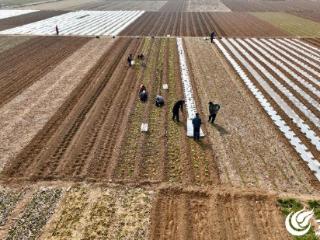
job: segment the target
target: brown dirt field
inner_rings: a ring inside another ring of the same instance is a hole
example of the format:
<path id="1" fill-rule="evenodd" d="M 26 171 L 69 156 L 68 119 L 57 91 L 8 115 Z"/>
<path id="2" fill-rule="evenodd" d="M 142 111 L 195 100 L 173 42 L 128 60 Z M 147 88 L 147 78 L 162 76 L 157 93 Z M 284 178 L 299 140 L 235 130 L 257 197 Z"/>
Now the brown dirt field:
<path id="1" fill-rule="evenodd" d="M 174 36 L 208 36 L 214 30 L 218 36 L 237 37 L 261 37 L 265 36 L 269 37 L 282 36 L 288 36 L 288 34 L 270 24 L 259 19 L 247 13 L 224 13 L 194 12 L 190 13 L 156 12 L 146 12 L 141 17 L 120 33 L 120 35 L 125 36 L 165 36 L 169 35 Z"/>
<path id="2" fill-rule="evenodd" d="M 247 13 L 239 13 L 233 12 L 231 13 L 211 13 L 210 15 L 213 19 L 213 21 L 217 24 L 218 28 L 224 30 L 220 33 L 216 33 L 220 36 L 227 37 L 279 37 L 288 36 L 288 33 L 285 32 L 264 21 L 261 20 Z"/>
<path id="3" fill-rule="evenodd" d="M 51 17 L 60 15 L 65 13 L 67 12 L 59 11 L 38 11 L 33 13 L 25 14 L 0 20 L 0 31 L 16 27 L 34 22 L 49 18 Z"/>
<path id="4" fill-rule="evenodd" d="M 271 1 L 257 0 L 253 1 L 239 0 L 222 0 L 223 3 L 234 12 L 278 12 L 295 11 L 299 8 L 299 11 L 315 11 L 319 12 L 320 6 L 318 1 L 300 0 L 293 0 L 275 1 Z"/>
<path id="5" fill-rule="evenodd" d="M 207 113 L 207 103 L 212 100 L 221 104 L 222 110 L 218 115 L 216 124 L 207 127 L 209 137 L 215 150 L 215 156 L 218 163 L 221 174 L 222 183 L 234 186 L 253 186 L 258 188 L 286 192 L 311 193 L 317 190 L 313 184 L 314 178 L 304 164 L 300 160 L 298 156 L 261 108 L 256 107 L 257 104 L 255 99 L 247 89 L 242 82 L 233 72 L 215 47 L 202 39 L 186 39 L 185 41 L 192 71 L 193 72 L 195 88 L 201 99 L 202 112 Z M 239 111 L 239 109 L 251 109 L 246 111 Z M 226 89 L 226 85 L 234 86 Z"/>
<path id="6" fill-rule="evenodd" d="M 187 0 L 186 2 L 185 11 L 188 12 L 230 12 L 231 10 L 224 5 L 220 0 Z"/>
<path id="7" fill-rule="evenodd" d="M 16 46 L 25 42 L 33 38 L 31 37 L 23 37 L 5 36 L 0 36 L 0 54 L 5 51 Z"/>
<path id="8" fill-rule="evenodd" d="M 105 140 L 108 139 L 109 143 L 105 148 L 97 148 L 102 157 L 113 154 L 113 145 L 117 139 L 114 135 L 119 132 L 122 125 L 122 120 L 125 127 L 126 116 L 119 116 L 130 109 L 130 103 L 135 97 L 135 93 L 127 94 L 129 89 L 136 89 L 138 82 L 132 81 L 135 77 L 135 71 L 125 67 L 126 57 L 130 52 L 136 52 L 140 44 L 139 40 L 123 39 L 119 39 L 110 51 L 105 52 L 93 69 L 91 69 L 80 85 L 74 91 L 65 102 L 59 111 L 38 134 L 29 145 L 12 163 L 8 174 L 18 176 L 26 176 L 25 168 L 33 169 L 27 176 L 47 178 L 55 175 L 68 177 L 95 174 L 97 170 L 103 173 L 104 169 L 95 169 L 92 161 L 92 157 L 98 145 L 105 144 Z M 110 56 L 116 56 L 111 59 Z"/>
<path id="9" fill-rule="evenodd" d="M 30 144 L 36 149 L 40 150 L 44 140 L 39 136 L 39 141 L 32 145 L 32 140 L 40 130 L 46 126 L 55 123 L 56 119 L 52 118 L 57 112 L 63 105 L 73 91 L 78 91 L 82 87 L 76 88 L 81 83 L 86 82 L 85 77 L 102 55 L 110 46 L 112 42 L 108 39 L 104 40 L 93 39 L 86 44 L 81 48 L 63 61 L 39 80 L 26 89 L 18 96 L 5 105 L 0 110 L 0 121 L 1 129 L 0 140 L 1 144 L 0 165 L 1 170 L 6 162 L 16 158 L 20 151 Z M 31 150 L 29 157 L 33 157 Z"/>
<path id="10" fill-rule="evenodd" d="M 165 1 L 155 1 L 147 0 L 149 1 L 132 0 L 126 1 L 122 0 L 120 1 L 116 1 L 112 0 L 114 1 L 109 1 L 97 3 L 95 5 L 90 3 L 89 4 L 80 6 L 79 9 L 86 9 L 104 11 L 128 10 L 133 11 L 137 10 L 152 11 L 157 11 L 167 2 Z"/>
<path id="11" fill-rule="evenodd" d="M 158 10 L 161 12 L 183 12 L 185 8 L 186 4 L 186 0 L 168 0 L 166 4 Z"/>
<path id="12" fill-rule="evenodd" d="M 90 40 L 87 38 L 75 38 L 51 37 L 38 37 L 30 40 L 22 44 L 1 53 L 0 66 L 0 106 L 2 106 L 16 96 L 33 83 L 37 81 L 75 51 Z"/>
<path id="13" fill-rule="evenodd" d="M 304 38 L 303 40 L 308 43 L 313 45 L 319 48 L 320 48 L 320 38 Z"/>
<path id="14" fill-rule="evenodd" d="M 275 203 L 275 198 L 262 194 L 250 192 L 237 193 L 219 190 L 211 192 L 192 190 L 188 190 L 165 188 L 167 189 L 160 189 L 159 193 L 156 197 L 152 212 L 151 233 L 150 239 L 224 239 L 250 239 L 254 240 L 259 239 L 291 239 L 284 227 L 283 220 Z"/>

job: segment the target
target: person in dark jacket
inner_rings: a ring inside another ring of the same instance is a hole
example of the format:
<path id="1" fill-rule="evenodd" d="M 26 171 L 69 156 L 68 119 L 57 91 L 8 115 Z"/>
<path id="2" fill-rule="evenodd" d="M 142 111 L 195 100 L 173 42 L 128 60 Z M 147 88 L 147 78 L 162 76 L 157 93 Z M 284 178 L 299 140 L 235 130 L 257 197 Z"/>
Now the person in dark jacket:
<path id="1" fill-rule="evenodd" d="M 185 102 L 184 100 L 180 100 L 176 102 L 173 107 L 172 111 L 173 115 L 172 119 L 174 122 L 176 118 L 177 122 L 179 122 L 179 112 L 180 108 L 182 113 L 183 111 L 183 105 Z"/>
<path id="2" fill-rule="evenodd" d="M 196 113 L 196 116 L 192 121 L 194 133 L 194 140 L 199 140 L 200 138 L 200 127 L 202 123 L 200 117 L 199 118 L 199 113 Z"/>
<path id="3" fill-rule="evenodd" d="M 127 61 L 130 68 L 132 65 L 133 57 L 132 53 L 131 55 L 130 53 L 127 59 Z"/>
<path id="4" fill-rule="evenodd" d="M 208 122 L 214 123 L 215 119 L 220 108 L 220 105 L 218 104 L 214 104 L 211 102 L 209 102 L 209 118 Z"/>
<path id="5" fill-rule="evenodd" d="M 140 85 L 139 94 L 144 91 L 146 91 L 146 87 L 142 84 Z"/>
<path id="6" fill-rule="evenodd" d="M 148 94 L 146 90 L 143 90 L 140 94 L 139 92 L 139 97 L 142 102 L 146 102 L 148 98 Z"/>
<path id="7" fill-rule="evenodd" d="M 158 95 L 157 94 L 155 104 L 157 107 L 161 107 L 164 106 L 164 98 L 162 96 Z"/>
<path id="8" fill-rule="evenodd" d="M 55 28 L 56 32 L 56 35 L 59 35 L 59 29 L 57 24 Z"/>
<path id="9" fill-rule="evenodd" d="M 211 42 L 212 44 L 215 37 L 215 33 L 213 31 L 210 35 Z"/>

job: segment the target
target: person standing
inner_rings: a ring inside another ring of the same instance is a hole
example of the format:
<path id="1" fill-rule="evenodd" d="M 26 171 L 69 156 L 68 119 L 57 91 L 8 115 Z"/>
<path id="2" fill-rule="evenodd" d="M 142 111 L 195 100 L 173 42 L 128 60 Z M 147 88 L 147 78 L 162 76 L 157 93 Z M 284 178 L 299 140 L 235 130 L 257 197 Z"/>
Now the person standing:
<path id="1" fill-rule="evenodd" d="M 59 35 L 59 29 L 57 24 L 55 28 L 56 32 L 56 35 Z"/>
<path id="2" fill-rule="evenodd" d="M 198 112 L 197 114 L 196 112 L 196 115 L 194 119 L 192 121 L 194 133 L 194 140 L 200 140 L 200 129 L 201 123 L 202 125 L 201 119 Z"/>
<path id="3" fill-rule="evenodd" d="M 128 66 L 131 67 L 132 66 L 133 56 L 132 54 L 129 54 L 128 59 L 127 57 Z"/>
<path id="4" fill-rule="evenodd" d="M 211 42 L 212 44 L 215 37 L 215 33 L 213 31 L 210 35 Z"/>
<path id="5" fill-rule="evenodd" d="M 220 108 L 220 105 L 218 104 L 214 104 L 211 102 L 209 102 L 209 118 L 208 122 L 214 123 L 215 120 L 218 112 Z"/>
<path id="6" fill-rule="evenodd" d="M 182 113 L 183 111 L 183 105 L 185 102 L 184 100 L 180 100 L 176 102 L 173 107 L 172 112 L 173 114 L 172 119 L 174 122 L 176 118 L 177 122 L 179 122 L 179 112 L 180 108 Z"/>

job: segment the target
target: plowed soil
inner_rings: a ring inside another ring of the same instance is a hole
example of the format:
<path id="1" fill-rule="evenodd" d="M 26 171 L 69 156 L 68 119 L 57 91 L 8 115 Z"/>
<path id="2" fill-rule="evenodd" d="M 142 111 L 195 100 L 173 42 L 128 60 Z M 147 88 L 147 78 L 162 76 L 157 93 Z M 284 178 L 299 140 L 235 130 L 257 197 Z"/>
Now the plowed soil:
<path id="1" fill-rule="evenodd" d="M 272 12 L 291 11 L 295 11 L 298 9 L 301 11 L 314 11 L 319 12 L 320 8 L 319 2 L 317 1 L 299 0 L 292 0 L 274 1 L 254 0 L 256 1 L 236 0 L 222 0 L 223 3 L 229 8 L 233 11 L 238 12 L 268 12 L 268 11 Z"/>
<path id="2" fill-rule="evenodd" d="M 0 53 L 16 46 L 20 44 L 25 42 L 26 41 L 31 39 L 33 37 L 22 37 L 4 36 L 0 36 Z"/>
<path id="3" fill-rule="evenodd" d="M 65 13 L 67 12 L 59 11 L 39 11 L 31 13 L 22 15 L 21 15 L 0 20 L 0 31 L 7 29 L 8 29 L 23 25 L 38 21 L 49 18 L 51 17 L 60 15 Z"/>
<path id="4" fill-rule="evenodd" d="M 36 135 L 47 123 L 51 119 L 48 124 L 55 124 L 56 119 L 52 118 L 68 98 L 72 91 L 77 91 L 77 86 L 85 77 L 88 71 L 93 68 L 96 62 L 110 46 L 112 41 L 105 39 L 93 39 L 86 44 L 62 62 L 39 80 L 26 89 L 18 96 L 0 108 L 0 123 L 1 129 L 0 140 L 1 144 L 0 155 L 0 170 L 6 162 L 10 161 L 16 157 L 22 149 L 26 147 Z M 36 148 L 41 148 L 42 139 L 40 138 L 39 143 L 36 143 Z"/>
<path id="5" fill-rule="evenodd" d="M 209 137 L 215 150 L 215 155 L 220 169 L 222 182 L 234 186 L 254 186 L 259 188 L 285 192 L 310 193 L 316 191 L 316 187 L 311 183 L 315 180 L 311 173 L 299 159 L 299 157 L 288 144 L 286 139 L 281 135 L 270 120 L 261 109 L 256 107 L 256 101 L 252 95 L 248 92 L 245 85 L 229 70 L 226 62 L 220 55 L 215 46 L 201 39 L 186 39 L 186 44 L 194 79 L 198 79 L 194 83 L 199 96 L 202 96 L 200 102 L 205 115 L 207 112 L 207 105 L 209 101 L 213 101 L 217 102 L 222 106 L 222 110 L 219 114 L 217 118 L 216 124 L 207 127 Z M 227 88 L 225 86 L 234 86 Z M 245 111 L 239 109 L 246 109 Z"/>
<path id="6" fill-rule="evenodd" d="M 200 191 L 186 191 L 179 189 L 172 189 L 161 189 L 155 200 L 152 215 L 152 226 L 151 239 L 212 239 L 219 239 L 223 240 L 230 239 L 267 239 L 271 240 L 286 239 L 292 239 L 283 226 L 283 221 L 275 204 L 275 198 L 258 193 L 248 192 L 237 193 L 225 191 L 208 192 Z"/>
<path id="7" fill-rule="evenodd" d="M 82 38 L 57 38 L 41 37 L 32 39 L 22 44 L 1 53 L 0 66 L 0 106 L 2 106 L 26 88 L 50 71 L 64 59 L 71 55 L 75 51 L 86 43 L 90 39 Z"/>
<path id="8" fill-rule="evenodd" d="M 152 40 L 148 39 L 141 41 L 134 39 L 123 38 L 118 40 L 113 47 L 100 59 L 95 68 L 90 71 L 78 89 L 70 97 L 56 114 L 23 151 L 5 167 L 4 176 L 12 178 L 47 179 L 53 178 L 66 179 L 114 179 L 118 181 L 157 181 L 186 182 L 198 184 L 219 184 L 219 176 L 215 164 L 212 160 L 213 153 L 207 141 L 197 144 L 186 137 L 184 124 L 175 125 L 171 120 L 171 114 L 168 108 L 173 106 L 174 102 L 183 96 L 179 78 L 180 74 L 175 40 Z M 134 53 L 145 52 L 147 59 L 147 67 L 136 66 L 135 69 L 128 69 L 125 63 L 125 58 L 130 52 Z M 137 90 L 140 82 L 144 82 L 150 92 L 150 100 L 145 106 L 137 101 Z M 167 105 L 162 109 L 155 108 L 152 101 L 159 92 L 168 98 Z M 139 128 L 141 123 L 147 121 L 150 129 L 147 135 L 136 132 Z M 169 94 L 160 89 L 163 83 L 168 83 L 170 89 Z M 177 138 L 184 143 L 180 146 L 176 145 Z M 116 61 L 110 62 L 110 56 L 114 56 Z M 169 149 L 165 147 L 170 144 Z"/>
<path id="9" fill-rule="evenodd" d="M 214 13 L 202 12 L 178 13 L 162 12 L 164 13 L 156 12 L 147 12 L 119 34 L 125 36 L 165 36 L 169 35 L 174 36 L 208 36 L 213 31 L 219 36 L 236 36 L 241 37 L 256 36 L 260 37 L 265 36 L 287 36 L 288 34 L 272 25 L 261 20 L 247 13 Z"/>

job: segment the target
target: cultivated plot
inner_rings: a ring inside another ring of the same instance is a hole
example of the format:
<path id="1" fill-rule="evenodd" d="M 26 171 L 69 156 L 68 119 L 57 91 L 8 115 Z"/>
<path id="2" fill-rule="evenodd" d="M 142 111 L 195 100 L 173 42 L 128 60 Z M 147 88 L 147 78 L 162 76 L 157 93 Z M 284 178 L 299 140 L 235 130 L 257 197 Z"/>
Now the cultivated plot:
<path id="1" fill-rule="evenodd" d="M 305 43 L 298 40 L 284 39 L 224 39 L 214 41 L 244 82 L 255 96 L 266 112 L 284 135 L 319 181 L 320 177 L 319 167 L 320 149 L 320 104 L 319 97 L 320 97 L 318 76 L 320 76 L 320 54 L 318 48 L 312 48 Z"/>
<path id="2" fill-rule="evenodd" d="M 0 20 L 0 30 L 3 30 L 12 28 L 20 26 L 39 21 L 45 19 L 49 18 L 66 13 L 67 12 L 57 11 L 38 11 L 34 12 L 12 17 Z"/>
<path id="3" fill-rule="evenodd" d="M 257 0 L 253 1 L 241 0 L 221 0 L 225 5 L 233 11 L 238 12 L 236 11 L 247 12 L 279 12 L 284 11 L 282 12 L 291 11 L 315 11 L 319 12 L 320 6 L 318 1 L 300 0 L 289 0 L 275 1 Z"/>
<path id="4" fill-rule="evenodd" d="M 267 22 L 284 31 L 294 36 L 305 37 L 320 37 L 320 24 L 319 22 L 315 22 L 311 20 L 300 17 L 295 16 L 287 13 L 271 12 L 266 12 L 264 13 L 252 13 L 253 15 L 262 20 Z"/>
<path id="5" fill-rule="evenodd" d="M 121 10 L 128 10 L 132 11 L 134 10 L 153 11 L 157 11 L 167 2 L 165 1 L 149 1 L 132 0 L 126 1 L 122 0 L 120 1 L 116 1 L 112 0 L 114 1 L 101 1 L 100 3 L 96 3 L 96 5 L 90 4 L 80 6 L 79 9 L 101 10 L 106 11 L 106 10 L 110 11 Z"/>
<path id="6" fill-rule="evenodd" d="M 255 98 L 247 91 L 246 87 L 228 66 L 224 58 L 214 44 L 199 38 L 185 38 L 186 51 L 189 57 L 190 67 L 194 81 L 194 90 L 198 93 L 200 105 L 203 113 L 201 114 L 203 121 L 207 121 L 208 102 L 212 101 L 221 105 L 221 109 L 214 124 L 206 126 L 207 136 L 211 141 L 214 152 L 215 159 L 219 167 L 220 176 L 222 184 L 236 186 L 256 187 L 264 190 L 279 191 L 287 191 L 301 193 L 311 193 L 317 190 L 311 182 L 315 179 L 311 172 L 300 159 L 300 157 L 292 150 L 291 146 L 269 119 L 257 105 Z"/>
<path id="7" fill-rule="evenodd" d="M 42 128 L 47 124 L 51 127 L 55 127 L 56 119 L 51 119 L 62 106 L 66 100 L 73 91 L 79 91 L 78 84 L 82 82 L 88 72 L 95 64 L 102 55 L 110 46 L 111 39 L 93 39 L 79 49 L 71 55 L 70 50 L 83 44 L 90 39 L 74 39 L 65 40 L 57 39 L 46 40 L 47 43 L 53 41 L 57 43 L 45 49 L 51 49 L 47 54 L 53 50 L 54 54 L 49 60 L 43 55 L 30 52 L 32 50 L 35 52 L 39 51 L 39 45 L 37 41 L 30 41 L 28 45 L 20 45 L 9 50 L 13 54 L 8 60 L 17 70 L 16 75 L 10 77 L 12 84 L 8 86 L 12 91 L 7 94 L 21 92 L 19 96 L 13 99 L 0 108 L 1 114 L 1 131 L 0 140 L 1 144 L 0 165 L 1 170 L 6 161 L 10 161 L 17 156 L 22 149 L 26 147 Z M 16 63 L 12 62 L 15 56 L 24 61 L 29 61 L 30 65 L 21 65 L 20 61 Z M 62 52 L 61 47 L 68 46 L 68 43 L 72 45 L 68 50 Z M 43 64 L 39 65 L 39 62 L 34 59 L 42 59 Z M 24 56 L 16 55 L 19 53 L 29 53 Z M 20 75 L 16 84 L 13 79 Z M 51 67 L 44 65 L 51 62 Z M 30 59 L 30 56 L 36 56 L 37 58 Z M 20 90 L 24 85 L 24 92 Z M 25 87 L 27 82 L 30 87 Z M 25 56 L 29 60 L 24 60 Z M 22 70 L 25 75 L 21 75 Z M 52 68 L 53 64 L 57 67 Z M 8 90 L 4 87 L 3 91 Z M 52 60 L 61 62 L 52 62 Z M 45 140 L 38 139 L 41 142 Z M 25 71 L 30 72 L 26 74 Z M 38 148 L 40 146 L 37 142 Z"/>
<path id="8" fill-rule="evenodd" d="M 278 36 L 287 36 L 288 34 L 278 28 L 247 13 L 228 13 L 190 12 L 186 13 L 182 12 L 147 12 L 120 33 L 120 35 L 127 36 L 168 36 L 166 35 L 175 36 L 209 36 L 213 30 L 218 36 Z"/>
<path id="9" fill-rule="evenodd" d="M 10 18 L 10 17 L 26 14 L 37 11 L 38 10 L 1 10 L 0 8 L 0 19 Z"/>
<path id="10" fill-rule="evenodd" d="M 72 12 L 47 19 L 33 23 L 10 29 L 0 32 L 0 34 L 17 34 L 40 35 L 56 35 L 56 31 L 55 27 L 58 26 L 60 35 L 116 35 L 137 19 L 137 18 L 143 14 L 143 11 L 78 11 L 76 12 Z"/>

